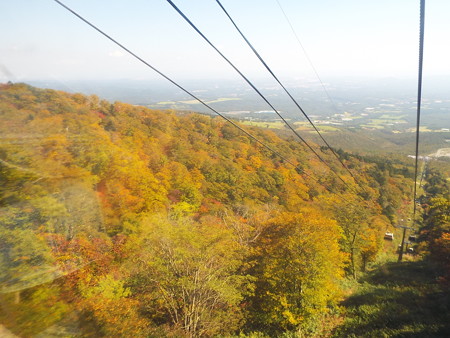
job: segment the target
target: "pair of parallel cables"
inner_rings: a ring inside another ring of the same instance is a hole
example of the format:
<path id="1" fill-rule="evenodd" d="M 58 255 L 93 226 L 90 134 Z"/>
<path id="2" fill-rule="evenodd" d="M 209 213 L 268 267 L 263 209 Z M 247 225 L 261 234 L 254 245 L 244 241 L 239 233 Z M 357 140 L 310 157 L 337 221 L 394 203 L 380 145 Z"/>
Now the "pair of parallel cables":
<path id="1" fill-rule="evenodd" d="M 280 118 L 283 122 L 315 155 L 318 159 L 332 170 L 345 185 L 348 185 L 314 149 L 286 120 L 259 90 L 255 86 L 220 50 L 213 44 L 171 0 L 166 0 L 189 25 L 214 49 L 247 83 L 269 106 Z M 241 36 L 267 70 L 282 88 L 306 118 L 308 121 L 344 167 L 350 174 L 353 178 L 353 175 L 341 160 L 321 134 L 314 124 L 291 94 L 272 71 L 267 64 L 242 32 L 220 2 L 219 0 L 215 0 L 230 20 Z"/>

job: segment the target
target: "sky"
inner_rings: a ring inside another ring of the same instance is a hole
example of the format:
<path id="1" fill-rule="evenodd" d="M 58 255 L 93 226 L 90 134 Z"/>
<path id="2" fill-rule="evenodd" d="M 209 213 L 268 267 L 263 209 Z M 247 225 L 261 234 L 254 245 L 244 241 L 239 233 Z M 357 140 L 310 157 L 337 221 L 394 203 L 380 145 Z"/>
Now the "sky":
<path id="1" fill-rule="evenodd" d="M 285 79 L 313 78 L 314 74 L 305 54 L 292 32 L 278 4 L 283 7 L 312 63 L 324 81 L 331 77 L 348 76 L 417 78 L 419 26 L 419 0 L 222 0 L 221 2 L 244 33 L 275 73 Z M 159 79 L 158 75 L 134 59 L 52 0 L 2 0 L 0 6 L 0 81 L 61 80 Z M 151 64 L 175 80 L 192 79 L 239 79 L 238 75 L 217 55 L 165 0 L 62 0 L 65 4 L 93 23 Z M 253 79 L 268 75 L 214 0 L 172 0 L 221 51 L 247 75 Z M 450 75 L 450 19 L 450 0 L 428 0 L 426 4 L 424 76 Z"/>

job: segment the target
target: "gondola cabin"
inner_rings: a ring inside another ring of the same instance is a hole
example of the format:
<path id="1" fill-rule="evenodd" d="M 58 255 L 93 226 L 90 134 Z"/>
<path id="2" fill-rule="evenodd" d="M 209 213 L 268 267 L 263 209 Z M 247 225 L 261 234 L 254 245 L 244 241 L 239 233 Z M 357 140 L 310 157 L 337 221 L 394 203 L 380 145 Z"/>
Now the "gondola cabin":
<path id="1" fill-rule="evenodd" d="M 394 234 L 390 232 L 386 232 L 384 236 L 384 239 L 389 240 L 393 240 L 394 238 Z"/>

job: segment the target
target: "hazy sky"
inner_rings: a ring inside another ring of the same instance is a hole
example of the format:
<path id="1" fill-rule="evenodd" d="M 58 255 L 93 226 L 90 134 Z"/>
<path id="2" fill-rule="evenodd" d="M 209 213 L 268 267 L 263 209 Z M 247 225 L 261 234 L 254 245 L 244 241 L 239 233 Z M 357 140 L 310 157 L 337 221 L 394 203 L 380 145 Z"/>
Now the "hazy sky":
<path id="1" fill-rule="evenodd" d="M 343 75 L 417 77 L 419 22 L 419 0 L 279 0 L 291 21 L 302 43 L 320 75 L 324 78 Z M 64 9 L 52 0 L 1 0 L 0 8 L 0 82 L 35 79 L 154 79 L 156 75 Z M 238 78 L 233 71 L 188 25 L 165 0 L 64 0 L 66 4 L 162 71 L 175 79 L 219 78 Z M 313 72 L 275 0 L 222 0 L 223 5 L 274 71 L 286 78 L 312 77 Z M 214 0 L 173 0 L 185 13 L 221 50 L 247 74 L 254 77 L 265 76 L 264 70 Z M 424 75 L 450 75 L 450 0 L 427 0 Z"/>

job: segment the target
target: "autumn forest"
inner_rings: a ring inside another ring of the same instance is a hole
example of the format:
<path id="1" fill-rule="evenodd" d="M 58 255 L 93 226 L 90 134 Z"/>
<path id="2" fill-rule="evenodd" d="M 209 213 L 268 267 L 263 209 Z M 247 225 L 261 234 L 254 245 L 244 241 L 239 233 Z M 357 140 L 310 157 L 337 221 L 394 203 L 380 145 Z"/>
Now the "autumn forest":
<path id="1" fill-rule="evenodd" d="M 94 95 L 88 96 L 9 83 L 0 86 L 0 324 L 16 336 L 103 337 L 245 337 L 358 336 L 358 332 L 348 329 L 352 312 L 345 309 L 345 300 L 360 287 L 362 279 L 396 253 L 401 234 L 394 226 L 409 218 L 415 203 L 418 209 L 417 240 L 414 255 L 404 255 L 405 264 L 425 263 L 431 270 L 435 294 L 447 297 L 450 284 L 450 210 L 449 185 L 444 172 L 430 162 L 424 176 L 419 201 L 413 201 L 414 167 L 410 159 L 357 154 L 335 149 L 339 162 L 329 148 L 313 144 L 327 166 L 295 138 L 257 127 L 241 126 L 269 147 L 263 146 L 220 117 L 184 112 L 151 110 L 144 107 L 102 100 Z M 395 233 L 395 242 L 383 239 L 386 232 Z M 441 324 L 434 324 L 435 332 L 444 332 Z"/>

